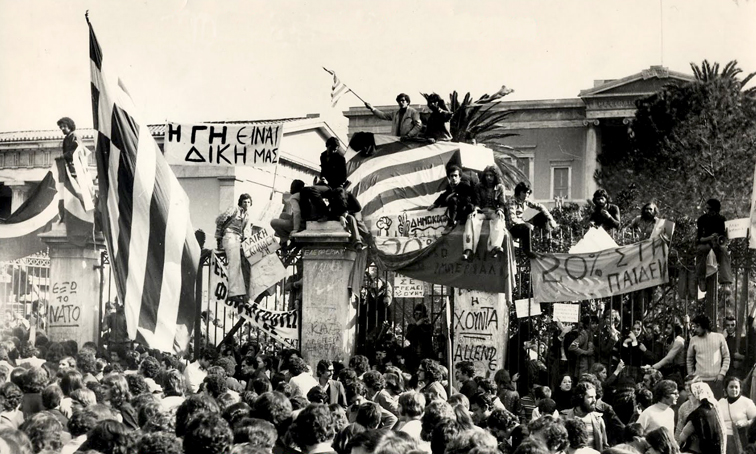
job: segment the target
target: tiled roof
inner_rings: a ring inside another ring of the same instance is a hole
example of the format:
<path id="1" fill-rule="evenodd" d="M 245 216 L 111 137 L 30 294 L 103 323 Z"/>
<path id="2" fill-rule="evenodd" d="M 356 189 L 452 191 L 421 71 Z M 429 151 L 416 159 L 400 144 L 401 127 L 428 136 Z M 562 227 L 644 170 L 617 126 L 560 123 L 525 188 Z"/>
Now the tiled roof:
<path id="1" fill-rule="evenodd" d="M 25 142 L 49 140 L 63 140 L 63 133 L 58 129 L 52 129 L 50 130 L 22 131 L 0 132 L 0 143 L 17 142 Z M 278 122 L 288 123 L 293 122 L 311 119 L 315 117 L 309 116 L 303 117 L 296 117 L 277 119 L 256 120 L 248 121 L 208 121 L 203 123 L 214 124 L 247 124 L 251 125 L 263 123 Z M 165 133 L 165 124 L 159 124 L 147 125 L 153 137 L 162 137 Z M 82 139 L 93 139 L 95 130 L 91 128 L 76 129 L 78 136 Z"/>

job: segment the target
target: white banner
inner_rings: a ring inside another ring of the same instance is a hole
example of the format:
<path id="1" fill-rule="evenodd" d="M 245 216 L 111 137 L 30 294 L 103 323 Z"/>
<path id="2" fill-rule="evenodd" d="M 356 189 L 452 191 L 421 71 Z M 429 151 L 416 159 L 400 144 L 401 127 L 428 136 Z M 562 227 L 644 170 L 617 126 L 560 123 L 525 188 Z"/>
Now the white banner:
<path id="1" fill-rule="evenodd" d="M 397 273 L 394 278 L 394 284 L 393 289 L 395 298 L 424 298 L 424 283 L 421 281 L 404 276 Z"/>
<path id="2" fill-rule="evenodd" d="M 283 135 L 283 123 L 261 123 L 241 125 L 237 124 L 182 124 L 167 122 L 164 143 L 164 155 L 170 165 L 234 166 L 265 167 L 275 166 L 278 162 L 280 145 Z"/>
<path id="3" fill-rule="evenodd" d="M 265 257 L 276 252 L 280 247 L 278 240 L 273 236 L 272 232 L 265 228 L 260 228 L 260 230 L 253 234 L 241 244 L 242 250 L 250 265 L 254 265 L 259 262 Z"/>
<path id="4" fill-rule="evenodd" d="M 461 289 L 457 289 L 455 294 L 453 320 L 454 346 L 453 361 L 455 365 L 462 361 L 472 361 L 475 365 L 476 373 L 486 377 L 490 376 L 504 365 L 504 349 L 508 320 L 508 308 L 503 294 Z"/>
<path id="5" fill-rule="evenodd" d="M 516 314 L 518 318 L 526 318 L 532 316 L 537 316 L 541 315 L 541 308 L 540 303 L 535 303 L 532 299 L 528 298 L 529 299 L 522 299 L 513 301 L 515 304 Z"/>
<path id="6" fill-rule="evenodd" d="M 446 208 L 442 207 L 429 211 L 424 209 L 383 214 L 370 225 L 370 229 L 374 236 L 381 237 L 432 237 L 439 236 L 447 224 L 448 218 L 446 214 Z"/>

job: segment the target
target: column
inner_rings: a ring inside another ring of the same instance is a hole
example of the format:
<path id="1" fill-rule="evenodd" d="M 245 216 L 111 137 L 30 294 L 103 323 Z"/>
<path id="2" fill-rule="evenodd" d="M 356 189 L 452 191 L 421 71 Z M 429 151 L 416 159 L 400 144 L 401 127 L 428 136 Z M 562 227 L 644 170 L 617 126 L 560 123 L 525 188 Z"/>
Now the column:
<path id="1" fill-rule="evenodd" d="M 5 182 L 4 184 L 11 188 L 12 192 L 11 209 L 11 213 L 15 212 L 26 200 L 28 195 L 28 188 L 24 181 L 18 182 Z"/>
<path id="2" fill-rule="evenodd" d="M 301 325 L 300 348 L 304 360 L 313 367 L 321 359 L 344 361 L 344 364 L 355 352 L 356 307 L 351 304 L 348 286 L 350 275 L 357 253 L 347 248 L 349 241 L 349 235 L 338 222 L 331 221 L 322 223 L 308 222 L 306 230 L 295 235 L 296 240 L 303 245 L 303 296 L 301 312 Z"/>
<path id="3" fill-rule="evenodd" d="M 97 342 L 100 316 L 100 274 L 97 268 L 100 264 L 100 253 L 104 246 L 101 236 L 96 244 L 90 243 L 82 248 L 68 242 L 65 225 L 59 222 L 51 231 L 38 235 L 49 248 L 50 264 L 50 282 L 49 301 L 47 317 L 48 321 L 47 336 L 52 341 L 75 340 L 79 346 L 88 341 Z"/>
<path id="4" fill-rule="evenodd" d="M 587 126 L 586 133 L 584 160 L 584 174 L 585 184 L 584 182 L 585 192 L 583 198 L 587 199 L 591 199 L 597 188 L 596 183 L 594 179 L 594 175 L 598 167 L 597 157 L 601 150 L 601 145 L 599 124 L 599 120 L 595 119 L 593 120 L 586 120 L 582 123 Z"/>

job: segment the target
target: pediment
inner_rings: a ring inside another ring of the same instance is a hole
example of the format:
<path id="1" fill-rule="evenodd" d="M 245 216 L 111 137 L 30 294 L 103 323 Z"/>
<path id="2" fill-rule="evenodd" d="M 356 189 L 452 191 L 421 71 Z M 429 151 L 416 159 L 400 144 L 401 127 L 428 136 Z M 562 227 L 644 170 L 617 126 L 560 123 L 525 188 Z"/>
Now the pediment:
<path id="1" fill-rule="evenodd" d="M 615 96 L 622 97 L 629 96 L 637 98 L 649 95 L 658 91 L 665 86 L 673 83 L 688 82 L 695 80 L 693 76 L 686 74 L 668 70 L 667 68 L 659 66 L 652 66 L 652 67 L 627 77 L 605 82 L 597 86 L 590 89 L 582 90 L 579 95 L 580 98 L 610 97 Z"/>

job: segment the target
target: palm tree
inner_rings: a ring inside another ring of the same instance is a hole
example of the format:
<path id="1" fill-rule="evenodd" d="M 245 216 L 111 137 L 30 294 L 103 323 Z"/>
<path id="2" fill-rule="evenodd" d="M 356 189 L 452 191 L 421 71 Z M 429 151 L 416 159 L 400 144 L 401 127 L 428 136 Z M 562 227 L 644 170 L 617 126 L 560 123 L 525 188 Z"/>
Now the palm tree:
<path id="1" fill-rule="evenodd" d="M 512 114 L 513 110 L 504 110 L 496 109 L 499 100 L 514 91 L 503 85 L 500 90 L 490 96 L 486 93 L 474 102 L 469 91 L 464 97 L 460 103 L 458 91 L 454 91 L 450 96 L 449 109 L 452 113 L 452 117 L 450 121 L 450 130 L 453 142 L 473 144 L 482 144 L 494 150 L 495 163 L 499 168 L 505 185 L 512 188 L 519 182 L 528 181 L 528 177 L 511 162 L 517 158 L 514 148 L 501 144 L 498 140 L 518 135 L 507 131 L 499 124 Z M 427 101 L 430 95 L 425 93 L 421 93 Z"/>

